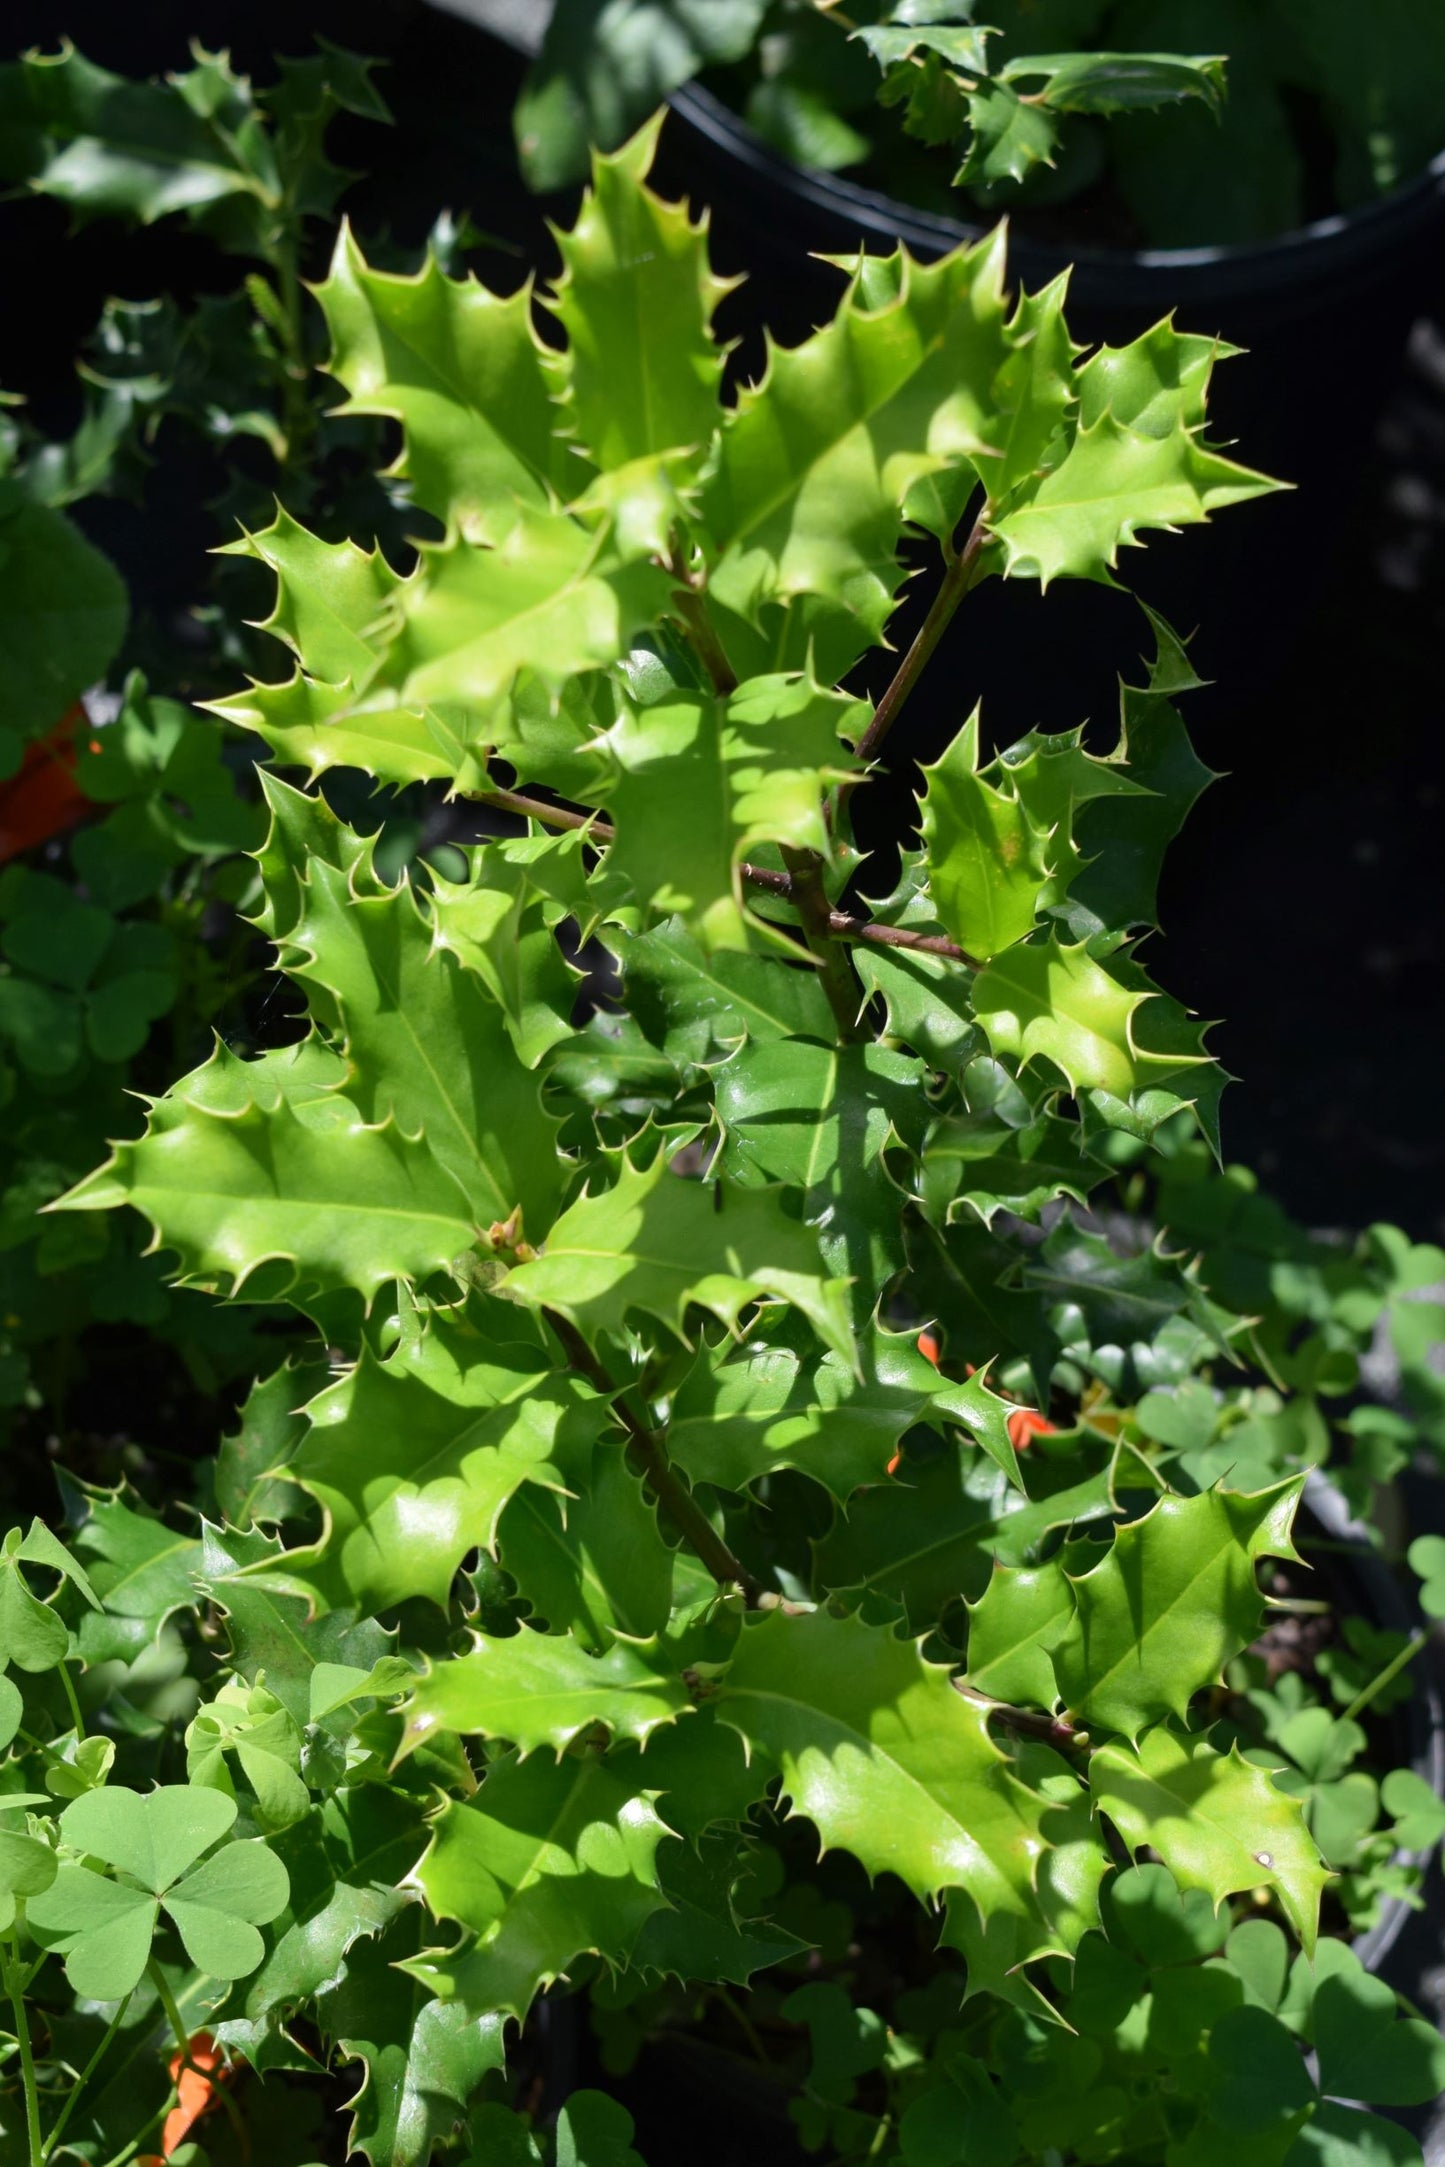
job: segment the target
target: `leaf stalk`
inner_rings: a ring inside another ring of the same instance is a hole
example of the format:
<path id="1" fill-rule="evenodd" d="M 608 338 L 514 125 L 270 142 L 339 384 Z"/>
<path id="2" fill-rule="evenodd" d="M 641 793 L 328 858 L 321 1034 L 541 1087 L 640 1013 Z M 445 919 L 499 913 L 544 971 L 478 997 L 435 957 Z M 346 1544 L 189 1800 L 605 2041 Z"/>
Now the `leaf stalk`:
<path id="1" fill-rule="evenodd" d="M 941 935 L 926 934 L 861 918 L 855 914 L 828 909 L 828 931 L 834 939 L 915 951 L 961 962 L 973 970 L 983 966 L 969 951 Z M 496 785 L 465 792 L 467 798 L 566 832 L 585 830 L 600 847 L 615 841 L 616 829 L 595 815 L 552 804 Z M 788 873 L 744 863 L 738 868 L 744 884 L 793 900 L 793 877 Z"/>
<path id="2" fill-rule="evenodd" d="M 5 1985 L 10 1999 L 20 2057 L 30 2167 L 43 2167 L 45 2154 L 41 2136 L 39 2096 L 28 2015 L 24 2000 L 23 1966 L 20 1958 L 17 1934 L 12 1934 L 10 1941 L 10 1959 L 4 1968 Z"/>

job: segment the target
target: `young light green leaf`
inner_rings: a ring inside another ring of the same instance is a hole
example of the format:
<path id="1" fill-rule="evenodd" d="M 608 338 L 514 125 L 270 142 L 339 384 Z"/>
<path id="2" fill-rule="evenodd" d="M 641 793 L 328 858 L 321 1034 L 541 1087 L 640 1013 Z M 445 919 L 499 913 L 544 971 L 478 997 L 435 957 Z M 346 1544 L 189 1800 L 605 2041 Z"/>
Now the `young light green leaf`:
<path id="1" fill-rule="evenodd" d="M 1270 493 L 1278 484 L 1213 452 L 1184 424 L 1160 436 L 1128 427 L 1110 410 L 1091 425 L 1081 425 L 1062 460 L 1035 479 L 1020 486 L 1008 507 L 989 523 L 1005 576 L 1036 578 L 1043 588 L 1060 576 L 1089 578 L 1111 586 L 1121 547 L 1138 545 L 1139 530 L 1204 523 L 1214 511 Z"/>
<path id="2" fill-rule="evenodd" d="M 562 469 L 549 360 L 533 325 L 530 284 L 506 299 L 488 292 L 474 280 L 449 279 L 430 253 L 414 277 L 371 269 L 348 226 L 339 231 L 328 278 L 315 289 L 333 342 L 327 367 L 349 393 L 343 413 L 388 415 L 402 425 L 403 450 L 393 471 L 405 475 L 416 503 L 473 540 L 500 540 L 523 502 L 543 510 Z M 570 470 L 580 480 L 583 468 L 574 455 Z"/>
<path id="3" fill-rule="evenodd" d="M 1236 1749 L 1220 1754 L 1203 1737 L 1182 1737 L 1163 1725 L 1148 1732 L 1135 1748 L 1112 1743 L 1098 1748 L 1090 1759 L 1089 1784 L 1097 1805 L 1111 1818 L 1133 1853 L 1148 1847 L 1166 1864 L 1181 1889 L 1203 1889 L 1218 1907 L 1228 1895 L 1262 1887 L 1274 1891 L 1308 1955 L 1314 1948 L 1321 1891 L 1329 1877 L 1306 1827 L 1300 1802 L 1277 1788 L 1267 1771 L 1244 1760 Z"/>
<path id="4" fill-rule="evenodd" d="M 644 910 L 679 914 L 705 949 L 746 948 L 748 939 L 740 864 L 763 843 L 829 852 L 823 806 L 826 788 L 850 768 L 839 734 L 857 713 L 859 703 L 794 676 L 757 677 L 725 700 L 681 693 L 647 708 L 626 711 L 603 742 L 615 766 L 614 777 L 586 793 L 613 811 L 618 835 L 608 854 L 608 869 L 627 881 Z M 688 819 L 679 822 L 675 781 L 682 766 L 688 773 Z"/>
<path id="5" fill-rule="evenodd" d="M 685 205 L 665 201 L 643 185 L 656 148 L 658 123 L 653 122 L 612 155 L 593 154 L 592 183 L 571 230 L 558 236 L 564 271 L 550 306 L 567 334 L 567 351 L 559 370 L 577 437 L 599 467 L 608 472 L 670 453 L 703 453 L 722 418 L 718 395 L 723 355 L 709 332 L 712 312 L 729 286 L 708 269 L 705 219 L 694 224 Z M 619 377 L 615 356 L 630 347 L 633 365 Z"/>
<path id="6" fill-rule="evenodd" d="M 862 642 L 877 635 L 888 617 L 900 576 L 895 556 L 905 499 L 914 483 L 994 449 L 999 422 L 993 385 L 1010 351 L 1004 316 L 1002 241 L 994 236 L 925 266 L 904 253 L 883 263 L 866 263 L 850 285 L 832 322 L 795 349 L 773 349 L 763 383 L 746 390 L 722 436 L 717 473 L 705 492 L 702 514 L 720 552 L 711 585 L 722 604 L 751 620 L 768 601 L 815 594 L 842 606 L 858 621 Z"/>
<path id="7" fill-rule="evenodd" d="M 776 1612 L 745 1629 L 717 1700 L 718 1717 L 778 1761 L 792 1805 L 816 1824 L 823 1847 L 849 1849 L 871 1875 L 892 1870 L 925 1902 L 951 1886 L 965 1889 L 983 1915 L 1010 1913 L 1032 1918 L 1047 1801 L 1020 1781 L 989 1733 L 984 1710 L 959 1698 L 943 1668 L 926 1663 L 916 1647 L 883 1630 L 818 1612 L 792 1616 Z"/>
<path id="8" fill-rule="evenodd" d="M 393 1123 L 404 1136 L 421 1140 L 458 1188 L 477 1226 L 506 1222 L 520 1209 L 524 1227 L 534 1241 L 547 1230 L 561 1198 L 563 1170 L 555 1146 L 555 1125 L 543 1113 L 536 1084 L 517 1058 L 501 1010 L 478 977 L 435 949 L 433 935 L 408 882 L 377 894 L 356 894 L 341 870 L 314 862 L 303 879 L 301 909 L 289 936 L 292 975 L 330 995 L 350 1068 L 348 1096 L 367 1123 Z"/>
<path id="9" fill-rule="evenodd" d="M 933 899 L 946 932 L 972 955 L 988 960 L 1028 936 L 1051 869 L 1048 835 L 1036 829 L 1018 795 L 979 776 L 978 709 L 933 766 L 924 768 L 928 788 L 922 802 L 922 820 Z"/>

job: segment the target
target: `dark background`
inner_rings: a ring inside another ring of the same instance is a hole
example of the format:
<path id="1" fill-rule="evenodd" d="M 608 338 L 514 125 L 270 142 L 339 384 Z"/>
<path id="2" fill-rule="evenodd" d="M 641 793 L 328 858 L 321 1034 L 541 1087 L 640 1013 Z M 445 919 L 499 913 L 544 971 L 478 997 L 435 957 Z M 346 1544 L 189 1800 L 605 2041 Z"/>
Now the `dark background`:
<path id="1" fill-rule="evenodd" d="M 1396 272 L 1389 298 L 1317 318 L 1221 370 L 1217 408 L 1243 459 L 1286 474 L 1297 492 L 1127 554 L 1124 576 L 1195 639 L 1196 667 L 1214 681 L 1186 710 L 1202 757 L 1227 776 L 1203 799 L 1169 858 L 1150 963 L 1158 980 L 1202 1015 L 1222 1018 L 1211 1044 L 1241 1083 L 1224 1100 L 1225 1154 L 1248 1162 L 1312 1226 L 1358 1226 L 1391 1217 L 1421 1238 L 1445 1235 L 1445 1152 L 1440 1123 L 1442 908 L 1442 643 L 1445 609 L 1445 240 Z M 515 175 L 508 112 L 523 63 L 480 31 L 412 0 L 155 0 L 143 10 L 118 10 L 106 0 L 20 0 L 6 12 L 9 49 L 70 35 L 88 56 L 132 75 L 184 64 L 189 34 L 264 75 L 273 51 L 305 52 L 313 30 L 389 61 L 380 81 L 398 122 L 392 131 L 342 119 L 335 138 L 342 159 L 367 174 L 345 201 L 359 229 L 418 243 L 442 205 L 467 212 L 501 244 L 477 260 L 488 281 L 515 285 L 529 263 L 553 261 L 541 211 Z M 969 598 L 909 714 L 899 755 L 935 756 L 980 694 L 993 740 L 1093 717 L 1102 749 L 1110 741 L 1116 671 L 1133 671 L 1144 623 L 1127 595 L 1061 585 L 1048 595 L 994 583 Z M 239 268 L 172 226 L 130 236 L 107 224 L 72 234 L 60 205 L 23 200 L 0 205 L 0 242 L 12 304 L 0 334 L 0 383 L 30 394 L 63 425 L 72 359 L 108 293 L 186 295 L 232 282 Z M 720 268 L 761 270 L 752 290 L 725 304 L 748 353 L 763 315 L 795 337 L 829 308 L 826 272 L 780 276 L 759 226 L 716 201 Z M 138 590 L 165 602 L 184 590 L 187 560 L 209 540 L 204 505 L 193 496 L 142 522 L 107 505 L 82 515 Z M 670 122 L 663 156 L 669 185 L 700 186 L 686 128 Z M 1234 322 L 1184 319 L 1187 328 L 1238 334 Z"/>

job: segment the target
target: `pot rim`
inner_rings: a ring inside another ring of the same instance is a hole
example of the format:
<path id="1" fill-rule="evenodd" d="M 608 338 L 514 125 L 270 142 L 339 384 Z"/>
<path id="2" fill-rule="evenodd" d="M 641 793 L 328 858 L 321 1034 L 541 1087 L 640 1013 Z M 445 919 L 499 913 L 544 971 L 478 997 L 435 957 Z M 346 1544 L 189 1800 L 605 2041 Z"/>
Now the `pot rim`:
<path id="1" fill-rule="evenodd" d="M 1425 230 L 1445 212 L 1445 149 L 1443 145 L 1424 169 L 1383 196 L 1353 209 L 1336 212 L 1263 241 L 1179 248 L 1124 249 L 1045 244 L 1021 234 L 1010 245 L 1013 260 L 1033 273 L 1072 264 L 1084 280 L 1113 288 L 1119 299 L 1173 285 L 1182 301 L 1202 291 L 1264 291 L 1278 282 L 1337 275 L 1344 262 L 1366 264 L 1378 259 L 1382 244 Z M 668 102 L 675 116 L 720 152 L 751 167 L 758 176 L 829 216 L 850 218 L 864 235 L 905 242 L 916 253 L 942 253 L 985 234 L 996 221 L 956 218 L 917 209 L 876 189 L 795 163 L 773 150 L 746 122 L 713 93 L 694 81 L 674 92 Z"/>

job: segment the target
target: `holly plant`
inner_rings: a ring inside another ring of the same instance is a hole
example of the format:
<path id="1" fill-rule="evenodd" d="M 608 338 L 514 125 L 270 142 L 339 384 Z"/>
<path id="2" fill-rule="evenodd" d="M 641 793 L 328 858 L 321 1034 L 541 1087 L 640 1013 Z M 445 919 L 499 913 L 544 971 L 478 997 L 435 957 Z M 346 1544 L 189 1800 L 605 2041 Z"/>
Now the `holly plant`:
<path id="1" fill-rule="evenodd" d="M 895 868 L 871 866 L 852 825 L 909 695 L 957 609 L 997 579 L 1117 581 L 1123 548 L 1267 491 L 1204 436 L 1214 344 L 1170 325 L 1084 358 L 1068 336 L 1063 285 L 1010 297 L 1000 236 L 925 266 L 900 253 L 846 267 L 834 319 L 731 394 L 703 225 L 647 189 L 654 128 L 602 159 L 546 292 L 376 270 L 346 233 L 319 294 L 348 411 L 394 421 L 417 528 L 404 562 L 279 516 L 235 545 L 275 574 L 271 629 L 292 665 L 218 704 L 273 753 L 257 918 L 306 1019 L 254 1056 L 220 1044 L 60 1207 L 141 1212 L 181 1284 L 233 1305 L 285 1305 L 297 1326 L 209 1475 L 197 1514 L 68 1480 L 69 1574 L 26 1536 L 5 1564 L 27 1624 L 3 1799 L 18 1822 L 7 1961 L 16 2048 L 4 2072 L 16 2157 L 105 2159 L 146 2139 L 205 2035 L 215 2159 L 264 2126 L 277 2160 L 317 2157 L 316 2088 L 350 2065 L 348 2144 L 378 2167 L 502 2159 L 632 2163 L 629 2114 L 592 2087 L 549 2107 L 561 2017 L 585 1995 L 603 2068 L 621 2077 L 679 2005 L 712 2012 L 793 2085 L 799 2141 L 837 2162 L 1286 2160 L 1407 2158 L 1410 2142 L 1368 2110 L 1430 2095 L 1443 2052 L 1342 1944 L 1319 1791 L 1342 1767 L 1273 1740 L 1240 1660 L 1307 1598 L 1299 1464 L 1246 1480 L 1145 1404 L 1227 1376 L 1247 1326 L 1165 1242 L 1116 1254 L 1091 1208 L 1172 1123 L 1214 1141 L 1222 1080 L 1197 1025 L 1142 960 L 1161 854 L 1203 780 L 1174 703 L 1195 680 L 1182 644 L 1157 617 L 1114 744 L 1031 731 L 997 752 L 965 701 Z M 464 799 L 482 837 L 448 866 L 393 878 L 315 782 L 343 769 Z M 910 567 L 930 594 L 901 656 L 887 636 Z M 1428 1831 L 1430 1811 L 1408 1791 L 1389 1810 Z"/>

